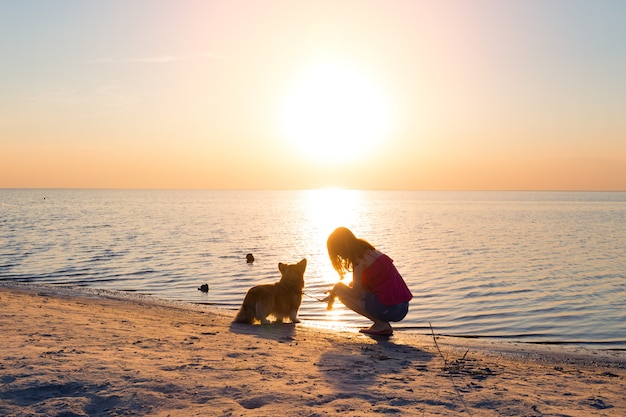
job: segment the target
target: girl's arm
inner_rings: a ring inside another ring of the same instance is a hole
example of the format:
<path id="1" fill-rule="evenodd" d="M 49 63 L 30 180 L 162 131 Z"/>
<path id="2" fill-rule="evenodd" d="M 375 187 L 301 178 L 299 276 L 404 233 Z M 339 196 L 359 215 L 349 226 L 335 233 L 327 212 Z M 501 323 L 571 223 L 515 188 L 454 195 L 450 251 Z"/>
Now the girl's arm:
<path id="1" fill-rule="evenodd" d="M 360 259 L 359 263 L 353 263 L 353 272 L 352 270 L 353 277 L 352 286 L 354 290 L 359 292 L 360 294 L 363 290 L 362 283 L 362 276 L 363 268 L 362 264 L 364 263 Z"/>

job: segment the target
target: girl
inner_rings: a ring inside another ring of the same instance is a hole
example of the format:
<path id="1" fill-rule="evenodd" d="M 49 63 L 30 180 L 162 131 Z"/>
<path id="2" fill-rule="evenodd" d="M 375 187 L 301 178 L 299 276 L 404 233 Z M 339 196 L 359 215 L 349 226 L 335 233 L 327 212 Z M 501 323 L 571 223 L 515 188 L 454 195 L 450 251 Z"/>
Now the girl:
<path id="1" fill-rule="evenodd" d="M 373 321 L 372 327 L 359 330 L 362 333 L 381 336 L 391 336 L 393 332 L 390 321 L 397 322 L 403 319 L 408 311 L 408 302 L 412 299 L 412 295 L 404 280 L 395 267 L 391 258 L 377 250 L 366 240 L 357 238 L 350 230 L 344 227 L 338 227 L 329 237 L 327 241 L 327 248 L 331 263 L 342 279 L 346 272 L 353 272 L 353 281 L 349 286 L 340 282 L 335 285 L 326 299 L 329 303 L 329 309 L 336 296 L 347 307 L 355 312 L 364 316 Z"/>

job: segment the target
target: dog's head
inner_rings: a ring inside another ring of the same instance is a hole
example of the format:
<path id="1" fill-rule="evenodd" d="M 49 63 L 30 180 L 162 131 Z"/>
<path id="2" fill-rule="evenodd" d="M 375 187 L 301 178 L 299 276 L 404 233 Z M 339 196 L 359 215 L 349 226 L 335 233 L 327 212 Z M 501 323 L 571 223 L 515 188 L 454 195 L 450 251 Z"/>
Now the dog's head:
<path id="1" fill-rule="evenodd" d="M 281 283 L 296 287 L 301 290 L 304 286 L 304 273 L 306 268 L 307 262 L 306 258 L 301 260 L 301 261 L 295 264 L 287 264 L 279 263 L 278 266 L 279 270 L 281 273 Z"/>

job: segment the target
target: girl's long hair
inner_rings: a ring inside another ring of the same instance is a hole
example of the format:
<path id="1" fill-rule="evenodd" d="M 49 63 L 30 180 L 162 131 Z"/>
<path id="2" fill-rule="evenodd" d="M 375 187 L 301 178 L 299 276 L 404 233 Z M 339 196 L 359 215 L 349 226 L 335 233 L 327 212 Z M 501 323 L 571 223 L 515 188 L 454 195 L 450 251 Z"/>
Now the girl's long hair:
<path id="1" fill-rule="evenodd" d="M 334 268 L 339 274 L 342 280 L 346 272 L 352 272 L 354 263 L 358 260 L 363 258 L 364 253 L 368 250 L 375 250 L 375 247 L 365 240 L 357 238 L 350 230 L 344 227 L 339 227 L 332 232 L 327 241 L 327 246 L 329 257 Z"/>

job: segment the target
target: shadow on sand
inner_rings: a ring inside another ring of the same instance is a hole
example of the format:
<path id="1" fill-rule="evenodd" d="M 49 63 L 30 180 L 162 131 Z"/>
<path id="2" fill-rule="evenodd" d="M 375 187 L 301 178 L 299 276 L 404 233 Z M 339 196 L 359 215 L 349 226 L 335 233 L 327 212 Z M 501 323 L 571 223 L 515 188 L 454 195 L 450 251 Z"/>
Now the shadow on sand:
<path id="1" fill-rule="evenodd" d="M 253 325 L 237 323 L 231 323 L 230 327 L 230 331 L 234 333 L 241 334 L 251 335 L 271 340 L 282 342 L 289 342 L 294 340 L 296 332 L 296 325 L 292 323 L 288 323 L 264 325 Z"/>
<path id="2" fill-rule="evenodd" d="M 410 381 L 402 381 L 400 375 L 407 368 L 427 370 L 427 365 L 435 355 L 412 346 L 394 342 L 393 338 L 374 338 L 377 342 L 376 344 L 368 343 L 353 343 L 353 346 L 341 346 L 328 350 L 321 355 L 317 365 L 329 382 L 336 386 L 344 389 L 348 386 L 358 390 L 379 382 L 383 376 L 397 375 L 396 382 L 402 384 Z"/>

